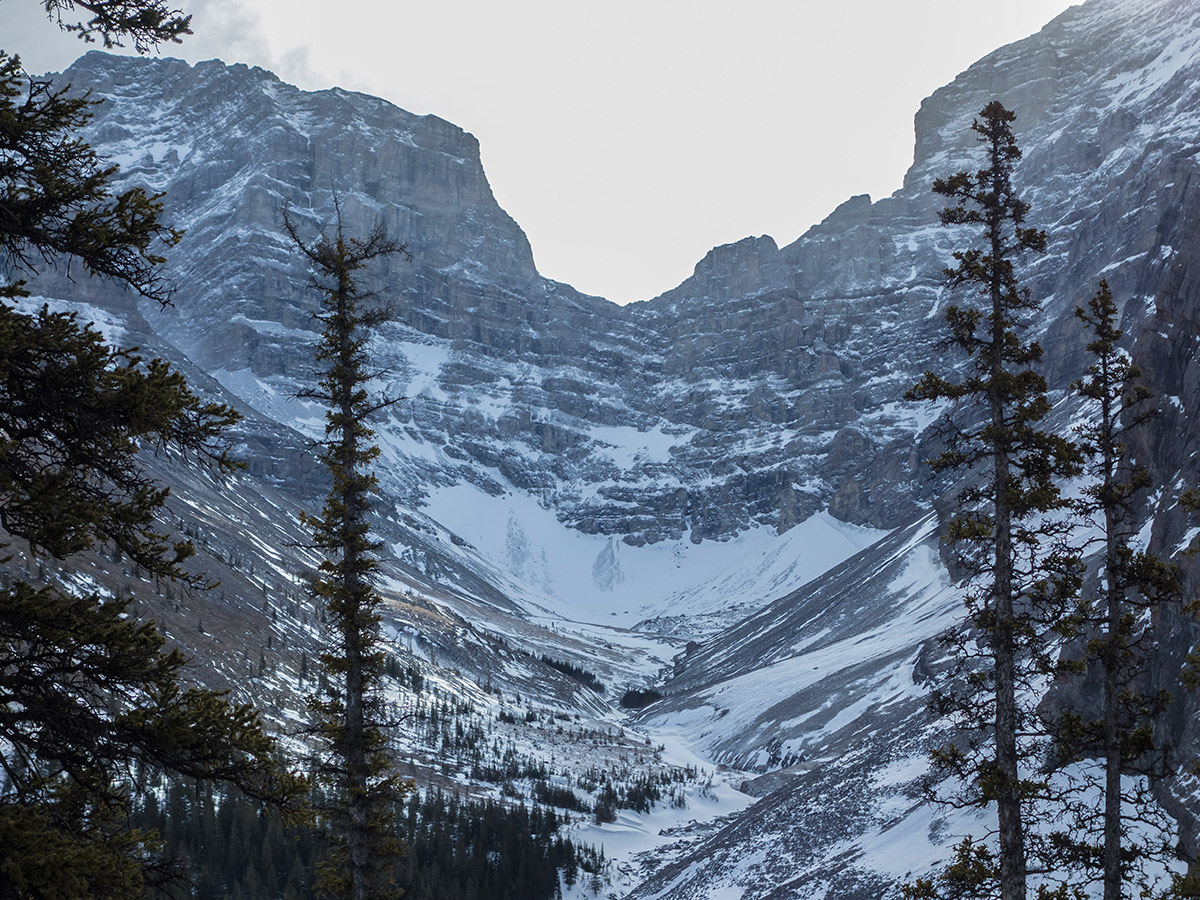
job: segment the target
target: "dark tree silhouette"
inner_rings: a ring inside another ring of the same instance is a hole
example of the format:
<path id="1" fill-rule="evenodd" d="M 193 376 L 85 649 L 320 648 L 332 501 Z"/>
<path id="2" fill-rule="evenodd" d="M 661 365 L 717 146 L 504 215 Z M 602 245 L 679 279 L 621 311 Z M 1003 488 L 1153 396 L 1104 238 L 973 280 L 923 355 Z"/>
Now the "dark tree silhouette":
<path id="1" fill-rule="evenodd" d="M 323 301 L 317 316 L 324 329 L 315 357 L 323 367 L 317 387 L 303 393 L 327 406 L 325 435 L 319 457 L 332 476 L 332 487 L 320 514 L 303 516 L 324 559 L 314 589 L 331 617 L 335 643 L 320 657 L 329 689 L 310 701 L 326 751 L 318 775 L 329 784 L 332 800 L 325 812 L 332 825 L 332 856 L 322 869 L 317 892 L 323 896 L 351 900 L 386 900 L 401 893 L 394 876 L 395 862 L 402 852 L 391 810 L 408 787 L 398 778 L 386 751 L 382 706 L 377 692 L 386 662 L 379 645 L 379 596 L 374 584 L 378 544 L 370 535 L 368 516 L 377 481 L 369 466 L 380 453 L 367 419 L 391 402 L 373 397 L 366 388 L 373 378 L 366 349 L 371 329 L 387 317 L 383 310 L 366 306 L 371 295 L 360 288 L 355 275 L 375 259 L 408 252 L 379 226 L 364 241 L 345 236 L 339 206 L 334 231 L 306 244 L 285 210 L 285 228 L 314 271 L 314 283 Z"/>
<path id="2" fill-rule="evenodd" d="M 136 455 L 143 449 L 168 448 L 225 472 L 235 467 L 221 434 L 239 415 L 223 405 L 205 403 L 167 363 L 108 346 L 98 332 L 68 314 L 22 309 L 17 301 L 28 293 L 24 279 L 42 267 L 78 266 L 166 304 L 169 300 L 154 246 L 174 244 L 179 234 L 159 222 L 160 199 L 136 188 L 117 195 L 110 190 L 116 167 L 106 166 L 76 133 L 90 120 L 92 102 L 23 75 L 18 58 L 0 50 L 0 539 L 11 563 L 17 555 L 66 557 L 106 544 L 155 576 L 204 583 L 183 568 L 194 547 L 172 537 L 157 523 L 168 492 L 148 478 Z M 40 576 L 37 584 L 17 579 L 0 591 L 0 865 L 0 897 L 98 897 L 137 900 L 167 872 L 154 836 L 130 828 L 128 814 L 137 773 L 163 771 L 234 784 L 261 800 L 290 804 L 299 788 L 273 761 L 273 747 L 251 706 L 230 704 L 224 694 L 184 686 L 181 654 L 167 651 L 153 624 L 136 622 L 129 598 L 68 593 Z M 186 31 L 186 22 L 149 1 L 79 3 L 95 18 L 67 29 L 113 43 L 124 35 L 142 49 Z M 70 12 L 76 4 L 51 0 L 45 6 L 54 17 Z"/>
<path id="3" fill-rule="evenodd" d="M 984 150 L 985 166 L 975 172 L 963 171 L 935 182 L 933 191 L 955 202 L 941 213 L 942 224 L 980 228 L 981 245 L 953 253 L 958 265 L 946 271 L 948 285 L 976 298 L 975 303 L 947 308 L 948 343 L 964 351 L 970 360 L 966 374 L 957 381 L 930 372 L 907 394 L 911 400 L 957 400 L 957 414 L 944 453 L 930 462 L 938 471 L 959 470 L 970 480 L 960 497 L 960 511 L 946 531 L 976 575 L 976 587 L 966 595 L 968 630 L 954 635 L 953 642 L 963 668 L 955 687 L 934 694 L 939 710 L 956 724 L 959 737 L 934 753 L 935 770 L 960 778 L 965 790 L 952 802 L 981 807 L 996 805 L 997 852 L 969 839 L 959 846 L 958 858 L 938 882 L 924 880 L 908 887 L 913 896 L 971 896 L 995 883 L 1003 900 L 1025 900 L 1027 872 L 1026 802 L 1046 788 L 1021 762 L 1030 750 L 1020 737 L 1036 724 L 1032 709 L 1019 701 L 1024 680 L 1050 664 L 1041 644 L 1045 621 L 1071 601 L 1078 583 L 1078 561 L 1069 551 L 1045 549 L 1051 538 L 1042 513 L 1064 507 L 1057 480 L 1079 471 L 1079 452 L 1069 442 L 1039 427 L 1050 408 L 1044 378 L 1033 368 L 1043 356 L 1039 345 L 1020 336 L 1038 304 L 1016 278 L 1014 262 L 1023 252 L 1043 252 L 1047 235 L 1024 224 L 1030 206 L 1018 196 L 1011 177 L 1021 154 L 1010 126 L 1016 115 L 995 100 L 982 110 L 971 126 Z"/>
<path id="4" fill-rule="evenodd" d="M 1118 345 L 1123 333 L 1116 325 L 1117 307 L 1107 282 L 1102 280 L 1087 309 L 1077 308 L 1076 316 L 1093 334 L 1086 348 L 1093 358 L 1086 375 L 1072 386 L 1089 402 L 1095 417 L 1078 428 L 1090 482 L 1075 505 L 1080 515 L 1097 530 L 1104 555 L 1095 590 L 1087 597 L 1084 653 L 1064 657 L 1064 665 L 1080 677 L 1098 671 L 1103 696 L 1099 716 L 1091 718 L 1067 709 L 1056 724 L 1058 752 L 1066 760 L 1103 759 L 1104 775 L 1098 784 L 1086 777 L 1080 787 L 1088 794 L 1097 787 L 1105 802 L 1098 811 L 1090 795 L 1072 805 L 1056 838 L 1068 862 L 1088 876 L 1100 875 L 1104 900 L 1120 900 L 1148 887 L 1146 864 L 1175 859 L 1175 836 L 1159 812 L 1146 780 L 1128 779 L 1124 786 L 1122 776 L 1162 776 L 1169 765 L 1167 749 L 1155 736 L 1154 720 L 1171 701 L 1168 692 L 1145 693 L 1139 683 L 1145 680 L 1154 642 L 1149 612 L 1165 603 L 1180 603 L 1181 584 L 1177 568 L 1135 547 L 1137 528 L 1133 518 L 1135 498 L 1150 485 L 1147 471 L 1130 460 L 1124 438 L 1155 415 L 1149 390 L 1139 383 L 1140 371 Z"/>

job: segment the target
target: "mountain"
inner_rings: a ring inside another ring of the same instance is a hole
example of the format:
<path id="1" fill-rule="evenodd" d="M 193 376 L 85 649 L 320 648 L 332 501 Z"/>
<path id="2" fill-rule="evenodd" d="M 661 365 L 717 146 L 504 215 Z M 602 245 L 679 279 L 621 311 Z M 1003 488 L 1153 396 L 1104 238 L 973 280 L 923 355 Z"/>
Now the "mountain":
<path id="1" fill-rule="evenodd" d="M 1084 366 L 1084 337 L 1072 313 L 1106 277 L 1119 303 L 1128 346 L 1162 408 L 1133 448 L 1157 487 L 1141 512 L 1148 547 L 1177 557 L 1199 530 L 1176 502 L 1186 486 L 1200 484 L 1196 345 L 1200 335 L 1200 178 L 1200 6 L 1181 0 L 1088 0 L 1026 39 L 993 52 L 927 99 L 916 114 L 915 160 L 902 188 L 889 198 L 853 197 L 785 248 L 763 235 L 713 249 L 678 288 L 624 308 L 539 276 L 523 232 L 492 198 L 475 139 L 452 124 L 339 89 L 306 94 L 258 68 L 88 54 L 56 78 L 104 100 L 86 137 L 121 167 L 120 181 L 166 191 L 167 220 L 188 232 L 167 267 L 177 292 L 170 309 L 146 308 L 106 285 L 49 273 L 35 284 L 39 299 L 95 318 L 112 338 L 173 360 L 197 387 L 247 412 L 237 436 L 250 471 L 225 484 L 198 475 L 178 459 L 148 459 L 173 487 L 173 524 L 196 537 L 220 592 L 182 595 L 98 556 L 56 577 L 131 593 L 198 662 L 198 675 L 263 703 L 281 730 L 294 725 L 323 631 L 303 587 L 312 565 L 295 518 L 325 490 L 308 442 L 323 428 L 322 411 L 294 397 L 312 377 L 316 298 L 281 226 L 285 207 L 307 236 L 331 223 L 336 196 L 349 232 L 364 234 L 379 220 L 412 251 L 371 275 L 393 317 L 371 344 L 384 392 L 404 398 L 379 423 L 383 565 L 396 703 L 453 706 L 466 734 L 498 729 L 509 750 L 492 752 L 425 728 L 403 736 L 403 749 L 426 782 L 528 796 L 546 769 L 563 768 L 580 796 L 597 797 L 596 768 L 631 783 L 660 772 L 692 807 L 668 823 L 627 812 L 616 824 L 584 832 L 611 848 L 655 845 L 612 872 L 614 889 L 630 897 L 889 897 L 906 874 L 926 870 L 968 821 L 933 816 L 912 791 L 934 732 L 923 697 L 943 664 L 935 637 L 960 616 L 960 584 L 945 564 L 937 527 L 953 490 L 922 463 L 937 451 L 940 408 L 901 399 L 925 369 L 961 365 L 938 344 L 949 294 L 940 275 L 964 237 L 938 225 L 932 179 L 975 164 L 971 119 L 993 97 L 1013 109 L 1024 158 L 1015 174 L 1050 247 L 1021 274 L 1044 308 L 1038 323 L 1058 426 L 1067 430 L 1080 412 L 1067 387 Z M 1196 700 L 1175 683 L 1196 626 L 1164 615 L 1154 678 L 1178 697 L 1162 726 L 1186 758 L 1200 753 Z M 1193 782 L 1181 777 L 1159 787 L 1193 852 L 1200 809 Z M 665 698 L 634 715 L 614 707 L 625 687 L 655 685 Z M 569 674 L 580 667 L 608 686 L 603 696 Z"/>

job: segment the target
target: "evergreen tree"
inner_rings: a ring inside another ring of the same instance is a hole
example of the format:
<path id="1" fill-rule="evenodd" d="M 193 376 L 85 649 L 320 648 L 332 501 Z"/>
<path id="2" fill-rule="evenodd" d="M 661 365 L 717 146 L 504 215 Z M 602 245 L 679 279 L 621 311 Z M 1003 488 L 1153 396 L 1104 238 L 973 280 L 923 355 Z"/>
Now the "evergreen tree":
<path id="1" fill-rule="evenodd" d="M 19 59 L 0 50 L 0 258 L 5 264 L 0 283 L 0 300 L 26 296 L 25 283 L 18 273 L 36 273 L 39 266 L 75 262 L 90 274 L 107 276 L 163 303 L 170 298 L 157 267 L 165 259 L 153 248 L 175 244 L 182 234 L 161 224 L 161 198 L 136 187 L 115 196 L 110 185 L 118 168 L 104 163 L 78 133 L 92 118 L 92 99 L 69 95 L 69 86 L 54 88 L 49 82 L 32 80 L 22 72 Z"/>
<path id="2" fill-rule="evenodd" d="M 375 259 L 407 252 L 404 246 L 388 238 L 380 225 L 364 240 L 345 237 L 339 206 L 335 231 L 305 244 L 285 210 L 286 231 L 314 269 L 314 286 L 321 292 L 323 334 L 315 356 L 324 367 L 318 387 L 303 394 L 327 405 L 326 427 L 319 457 L 332 476 L 333 484 L 320 515 L 304 515 L 304 522 L 313 532 L 315 547 L 325 554 L 314 589 L 329 615 L 335 634 L 334 645 L 320 657 L 330 689 L 309 702 L 318 719 L 318 732 L 328 752 L 318 774 L 329 781 L 334 800 L 326 812 L 332 825 L 333 854 L 321 872 L 317 891 L 324 897 L 351 900 L 386 900 L 401 894 L 395 879 L 396 860 L 403 852 L 396 833 L 393 806 L 405 788 L 388 757 L 379 690 L 385 659 L 379 644 L 380 596 L 374 587 L 378 543 L 370 537 L 368 517 L 377 482 L 369 466 L 380 453 L 367 419 L 390 402 L 373 398 L 366 387 L 373 378 L 366 351 L 371 329 L 386 318 L 385 311 L 365 306 L 371 295 L 360 288 L 355 275 Z"/>
<path id="3" fill-rule="evenodd" d="M 130 40 L 138 52 L 146 52 L 165 42 L 179 43 L 184 35 L 191 34 L 189 16 L 159 0 L 40 0 L 48 15 L 55 20 L 64 31 L 76 34 L 86 42 L 92 42 L 99 38 L 105 48 L 123 46 L 123 40 Z"/>
<path id="4" fill-rule="evenodd" d="M 1179 602 L 1181 586 L 1177 570 L 1147 552 L 1135 549 L 1136 526 L 1132 518 L 1134 498 L 1149 486 L 1148 472 L 1130 461 L 1124 437 L 1155 414 L 1145 406 L 1151 395 L 1138 381 L 1141 372 L 1118 346 L 1123 332 L 1116 327 L 1117 308 L 1107 283 L 1102 280 L 1087 309 L 1077 308 L 1076 315 L 1093 333 L 1087 348 L 1093 359 L 1086 376 L 1073 387 L 1094 406 L 1095 417 L 1078 428 L 1091 480 L 1076 505 L 1083 518 L 1097 529 L 1103 553 L 1099 584 L 1087 608 L 1088 640 L 1082 657 L 1066 657 L 1063 662 L 1079 676 L 1098 670 L 1103 694 L 1099 717 L 1089 719 L 1068 710 L 1057 724 L 1058 751 L 1067 761 L 1095 757 L 1103 761 L 1104 773 L 1099 785 L 1085 779 L 1084 790 L 1098 788 L 1104 804 L 1098 811 L 1089 797 L 1072 805 L 1073 814 L 1056 837 L 1070 861 L 1101 877 L 1104 900 L 1119 900 L 1130 895 L 1131 882 L 1147 889 L 1145 865 L 1174 858 L 1174 842 L 1144 780 L 1129 779 L 1123 788 L 1122 776 L 1159 776 L 1167 773 L 1167 753 L 1155 740 L 1154 719 L 1171 700 L 1167 692 L 1143 693 L 1138 683 L 1146 678 L 1153 644 L 1148 612 L 1166 602 Z"/>
<path id="5" fill-rule="evenodd" d="M 505 896 L 526 900 L 550 900 L 559 894 L 560 872 L 569 885 L 605 867 L 597 850 L 560 836 L 564 820 L 551 811 L 521 806 L 509 807 L 492 800 L 464 800 L 432 791 L 422 797 L 413 791 L 392 813 L 404 823 L 412 845 L 397 872 L 409 898 L 430 897 L 439 900 L 495 900 Z M 196 792 L 196 784 L 173 778 L 165 783 L 166 803 L 159 806 L 148 793 L 132 815 L 137 828 L 158 830 L 198 872 L 196 893 L 182 889 L 185 885 L 169 885 L 169 895 L 180 900 L 201 897 L 267 900 L 312 900 L 314 860 L 321 855 L 321 835 L 310 830 L 281 829 L 277 818 L 260 816 L 257 804 L 229 788 Z"/>
<path id="6" fill-rule="evenodd" d="M 960 494 L 960 512 L 945 531 L 978 579 L 966 597 L 968 630 L 952 636 L 962 670 L 954 688 L 935 693 L 935 705 L 957 725 L 957 738 L 933 753 L 934 771 L 960 779 L 964 790 L 950 802 L 977 807 L 996 806 L 997 851 L 970 839 L 959 846 L 955 862 L 938 881 L 921 881 L 907 889 L 912 896 L 988 896 L 995 887 L 1003 900 L 1025 900 L 1029 849 L 1026 825 L 1028 802 L 1046 788 L 1022 763 L 1034 750 L 1024 738 L 1037 718 L 1021 697 L 1050 663 L 1042 641 L 1046 621 L 1073 596 L 1078 577 L 1076 560 L 1067 550 L 1047 550 L 1050 535 L 1043 513 L 1065 506 L 1056 480 L 1079 471 L 1079 453 L 1070 443 L 1038 427 L 1049 410 L 1044 378 L 1033 369 L 1043 355 L 1039 345 L 1020 336 L 1038 305 L 1017 279 L 1013 262 L 1024 252 L 1043 252 L 1046 233 L 1024 225 L 1029 206 L 1015 191 L 1011 175 L 1021 155 L 1010 125 L 1016 116 L 996 100 L 983 109 L 971 126 L 984 149 L 985 166 L 975 172 L 963 171 L 935 182 L 933 191 L 955 202 L 940 213 L 943 225 L 980 227 L 982 245 L 955 252 L 956 267 L 945 270 L 949 286 L 974 295 L 978 303 L 947 308 L 948 342 L 964 351 L 971 361 L 966 374 L 957 382 L 930 372 L 907 394 L 911 400 L 958 400 L 956 424 L 951 426 L 946 451 L 930 462 L 937 471 L 961 471 L 969 486 Z"/>
<path id="7" fill-rule="evenodd" d="M 80 265 L 86 273 L 112 279 L 151 299 L 167 302 L 170 295 L 160 279 L 155 244 L 172 244 L 179 235 L 159 222 L 160 200 L 137 189 L 113 196 L 110 188 L 116 167 L 105 166 L 75 133 L 89 120 L 91 102 L 22 75 L 18 58 L 0 50 L 0 540 L 11 560 L 17 553 L 62 558 L 105 545 L 156 577 L 202 582 L 182 567 L 194 550 L 187 540 L 174 540 L 157 522 L 168 492 L 151 481 L 136 459 L 141 448 L 169 448 L 225 471 L 233 467 L 220 434 L 238 417 L 232 409 L 203 402 L 166 363 L 107 346 L 98 332 L 67 314 L 22 310 L 17 301 L 28 293 L 24 279 L 40 266 Z M 9 580 L 0 592 L 0 861 L 0 897 L 137 898 L 168 875 L 155 836 L 129 827 L 128 811 L 139 774 L 158 770 L 235 783 L 258 798 L 288 802 L 297 786 L 279 770 L 253 708 L 229 703 L 222 694 L 184 686 L 180 653 L 164 651 L 162 635 L 130 614 L 131 599 L 69 594 L 53 584 L 39 561 L 37 583 Z M 127 36 L 140 49 L 186 32 L 186 20 L 149 0 L 105 0 L 79 5 L 94 17 L 84 24 L 64 20 L 76 6 L 68 0 L 47 0 L 46 9 L 68 30 L 112 44 Z"/>
<path id="8" fill-rule="evenodd" d="M 240 416 L 230 408 L 205 402 L 189 389 L 182 375 L 160 360 L 145 361 L 134 352 L 111 348 L 97 331 L 79 323 L 73 314 L 52 313 L 46 308 L 27 314 L 0 303 L 0 528 L 29 542 L 33 549 L 61 559 L 104 543 L 118 549 L 151 576 L 201 582 L 182 568 L 195 549 L 188 539 L 172 539 L 156 520 L 169 492 L 151 479 L 136 458 L 140 447 L 170 447 L 198 458 L 225 472 L 236 467 L 220 434 Z"/>

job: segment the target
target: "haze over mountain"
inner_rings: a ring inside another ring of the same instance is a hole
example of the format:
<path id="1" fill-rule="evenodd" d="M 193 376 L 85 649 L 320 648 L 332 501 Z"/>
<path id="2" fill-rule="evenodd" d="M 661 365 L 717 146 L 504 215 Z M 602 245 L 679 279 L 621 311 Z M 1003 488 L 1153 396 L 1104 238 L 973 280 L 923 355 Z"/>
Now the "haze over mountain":
<path id="1" fill-rule="evenodd" d="M 259 68 L 87 54 L 57 78 L 104 100 L 87 138 L 121 167 L 121 181 L 166 191 L 167 219 L 188 232 L 167 266 L 178 291 L 171 309 L 139 309 L 133 298 L 95 282 L 48 274 L 35 284 L 42 299 L 93 316 L 112 338 L 170 358 L 196 384 L 248 413 L 239 433 L 249 473 L 223 485 L 193 474 L 182 460 L 151 460 L 172 484 L 177 527 L 202 535 L 203 558 L 224 583 L 213 595 L 157 594 L 120 566 L 99 558 L 69 577 L 146 593 L 146 608 L 216 679 L 265 704 L 280 725 L 297 716 L 301 661 L 322 639 L 302 589 L 308 558 L 294 513 L 323 491 L 307 444 L 323 428 L 322 410 L 294 398 L 311 377 L 316 296 L 281 227 L 283 209 L 311 236 L 331 223 L 336 196 L 348 231 L 364 235 L 378 220 L 409 245 L 412 261 L 392 260 L 371 276 L 394 316 L 371 345 L 384 392 L 405 398 L 377 422 L 389 635 L 435 681 L 488 722 L 505 709 L 584 717 L 638 748 L 649 768 L 683 760 L 717 766 L 713 826 L 698 825 L 613 873 L 615 890 L 628 897 L 889 897 L 906 873 L 924 871 L 967 821 L 939 824 L 911 793 L 932 734 L 924 697 L 940 659 L 934 637 L 960 617 L 960 593 L 942 558 L 937 529 L 950 489 L 927 470 L 942 409 L 901 399 L 923 371 L 962 364 L 939 345 L 948 293 L 941 272 L 966 235 L 938 225 L 932 179 L 975 164 L 971 119 L 993 97 L 1018 112 L 1019 185 L 1051 244 L 1021 275 L 1044 308 L 1038 323 L 1058 426 L 1067 430 L 1079 407 L 1066 387 L 1082 372 L 1084 337 L 1072 314 L 1105 277 L 1122 307 L 1121 324 L 1162 410 L 1134 447 L 1157 487 L 1142 514 L 1149 548 L 1173 555 L 1198 532 L 1176 503 L 1185 486 L 1200 484 L 1196 348 L 1200 335 L 1200 178 L 1200 6 L 1177 0 L 1088 0 L 1031 37 L 995 51 L 925 101 L 916 115 L 916 156 L 902 189 L 889 198 L 852 197 L 790 246 L 761 235 L 713 249 L 678 288 L 625 308 L 539 276 L 523 231 L 493 200 L 473 137 L 450 123 L 343 90 L 303 93 Z M 1193 758 L 1200 749 L 1195 700 L 1174 683 L 1195 626 L 1164 617 L 1154 677 L 1178 695 L 1161 727 Z M 545 664 L 545 656 L 583 666 L 615 690 L 653 684 L 666 696 L 630 721 L 602 697 Z M 555 736 L 548 717 L 545 735 L 512 733 L 530 759 L 557 753 L 581 770 L 598 750 L 577 736 Z M 472 783 L 469 766 L 411 738 L 405 745 L 425 776 Z M 1200 812 L 1193 778 L 1161 785 L 1193 851 Z"/>

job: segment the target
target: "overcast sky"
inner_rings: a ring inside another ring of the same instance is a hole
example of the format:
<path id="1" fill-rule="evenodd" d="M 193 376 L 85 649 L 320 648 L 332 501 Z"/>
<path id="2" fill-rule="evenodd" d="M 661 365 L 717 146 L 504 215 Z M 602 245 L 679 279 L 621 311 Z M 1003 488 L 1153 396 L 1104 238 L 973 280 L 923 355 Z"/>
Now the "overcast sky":
<path id="1" fill-rule="evenodd" d="M 713 245 L 769 233 L 783 246 L 854 194 L 887 195 L 899 187 L 913 151 L 913 117 L 922 99 L 990 50 L 1033 33 L 1072 3 L 1061 0 L 637 0 L 441 0 L 413 3 L 372 0 L 187 0 L 195 35 L 161 52 L 195 61 L 214 57 L 262 66 L 309 90 L 336 85 L 381 96 L 415 113 L 436 113 L 478 136 L 486 171 L 499 202 L 527 232 L 541 273 L 621 303 L 653 296 L 678 284 Z M 29 72 L 61 70 L 87 47 L 57 31 L 36 0 L 0 0 L 0 48 L 20 54 Z"/>

